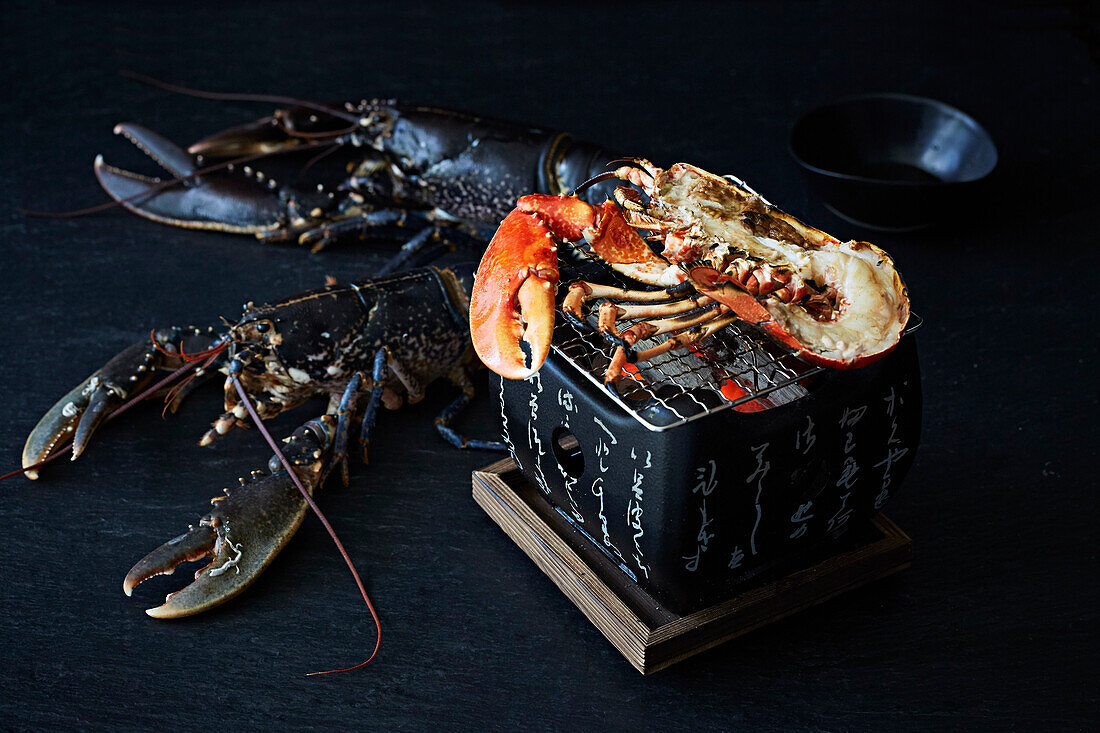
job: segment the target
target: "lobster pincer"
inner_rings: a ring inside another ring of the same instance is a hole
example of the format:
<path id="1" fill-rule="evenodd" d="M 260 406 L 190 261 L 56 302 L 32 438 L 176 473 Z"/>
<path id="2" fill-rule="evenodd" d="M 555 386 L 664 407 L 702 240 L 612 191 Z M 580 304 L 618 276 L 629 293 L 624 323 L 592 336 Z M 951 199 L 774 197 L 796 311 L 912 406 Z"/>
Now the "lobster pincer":
<path id="1" fill-rule="evenodd" d="M 168 595 L 163 605 L 146 610 L 150 616 L 163 619 L 176 618 L 202 612 L 231 599 L 245 590 L 273 560 L 299 528 L 308 510 L 306 501 L 276 457 L 272 457 L 268 473 L 255 471 L 211 500 L 212 510 L 184 534 L 162 545 L 137 563 L 124 578 L 123 589 L 128 597 L 137 585 L 156 575 L 171 574 L 180 563 L 208 558 L 210 562 L 195 573 L 194 581 L 178 591 Z M 333 449 L 337 431 L 337 419 L 330 414 L 302 425 L 285 443 L 284 454 L 311 495 L 324 480 L 333 463 Z"/>
<path id="2" fill-rule="evenodd" d="M 22 456 L 23 468 L 37 464 L 56 450 L 66 440 L 72 440 L 72 460 L 80 456 L 96 428 L 121 404 L 154 382 L 155 377 L 167 371 L 174 371 L 186 363 L 184 356 L 204 355 L 223 337 L 212 327 L 201 328 L 188 326 L 156 330 L 151 336 L 126 348 L 55 403 L 38 422 L 26 441 Z M 174 411 L 190 389 L 221 367 L 216 357 L 210 364 L 199 367 L 186 388 L 175 393 L 168 408 Z M 26 470 L 25 475 L 33 480 L 38 477 L 37 470 Z"/>
<path id="3" fill-rule="evenodd" d="M 453 244 L 462 244 L 476 237 L 476 228 L 460 226 L 460 222 L 439 211 L 400 208 L 391 201 L 381 204 L 369 202 L 366 196 L 344 183 L 327 188 L 320 182 L 306 189 L 290 183 L 279 183 L 271 172 L 271 161 L 263 169 L 231 160 L 203 166 L 203 158 L 184 149 L 147 128 L 131 123 L 116 125 L 115 132 L 127 138 L 172 176 L 167 180 L 153 178 L 108 165 L 100 155 L 93 166 L 101 186 L 117 203 L 147 219 L 186 228 L 253 235 L 266 241 L 293 241 L 312 246 L 315 251 L 334 241 L 351 236 L 399 240 L 424 232 Z M 245 138 L 231 144 L 232 130 L 218 136 L 219 145 L 199 144 L 191 148 L 208 151 L 203 156 L 220 157 L 221 153 L 257 145 L 266 152 L 243 157 L 247 162 L 278 152 L 293 152 L 297 146 L 253 143 Z M 360 163 L 356 170 L 375 170 L 374 164 Z M 289 171 L 285 165 L 277 168 L 280 173 Z"/>
<path id="4" fill-rule="evenodd" d="M 114 128 L 115 133 L 124 136 L 170 174 L 172 179 L 166 181 L 123 170 L 107 164 L 101 155 L 96 158 L 94 169 L 100 184 L 109 195 L 127 209 L 151 220 L 182 227 L 269 236 L 282 232 L 299 209 L 297 201 L 280 190 L 277 182 L 247 167 L 226 166 L 223 170 L 202 171 L 196 158 L 179 146 L 147 128 L 131 123 L 121 123 Z M 303 202 L 314 210 L 319 200 Z"/>

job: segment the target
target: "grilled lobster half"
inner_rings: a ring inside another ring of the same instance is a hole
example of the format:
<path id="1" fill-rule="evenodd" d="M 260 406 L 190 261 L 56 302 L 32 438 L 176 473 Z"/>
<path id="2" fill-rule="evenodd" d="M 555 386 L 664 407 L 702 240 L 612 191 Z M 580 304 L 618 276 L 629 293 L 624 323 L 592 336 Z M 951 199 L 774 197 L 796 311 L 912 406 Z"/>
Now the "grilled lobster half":
<path id="1" fill-rule="evenodd" d="M 567 317 L 581 324 L 585 303 L 600 298 L 598 329 L 619 346 L 606 373 L 607 382 L 617 380 L 627 362 L 642 361 L 672 349 L 687 347 L 737 319 L 753 324 L 809 362 L 837 369 L 857 368 L 881 358 L 897 344 L 910 314 L 907 291 L 888 254 L 866 242 L 842 242 L 787 215 L 733 182 L 682 162 L 663 170 L 642 159 L 600 177 L 615 177 L 637 186 L 616 188 L 615 199 L 596 206 L 573 196 L 526 195 L 503 221 L 479 265 L 471 302 L 471 330 L 476 351 L 486 365 L 504 377 L 522 380 L 539 369 L 551 348 L 558 277 L 557 246 L 562 242 L 586 241 L 593 253 L 617 271 L 655 290 L 628 290 L 580 281 L 570 285 L 561 306 Z M 667 335 L 664 340 L 645 350 L 633 349 L 639 341 Z M 644 319 L 621 332 L 615 326 L 621 318 Z"/>

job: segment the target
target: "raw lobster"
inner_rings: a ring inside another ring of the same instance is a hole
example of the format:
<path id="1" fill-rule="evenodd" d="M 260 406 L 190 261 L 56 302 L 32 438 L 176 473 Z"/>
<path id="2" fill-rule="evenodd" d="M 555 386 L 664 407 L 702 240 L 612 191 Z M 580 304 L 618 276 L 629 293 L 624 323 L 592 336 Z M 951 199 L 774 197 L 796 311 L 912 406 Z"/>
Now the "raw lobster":
<path id="1" fill-rule="evenodd" d="M 389 408 L 419 397 L 427 383 L 445 377 L 463 390 L 435 423 L 442 438 L 459 447 L 498 449 L 499 443 L 462 438 L 449 423 L 473 397 L 467 371 L 477 364 L 469 347 L 467 304 L 472 272 L 423 269 L 392 277 L 379 276 L 433 259 L 441 250 L 473 245 L 477 254 L 519 195 L 533 189 L 555 194 L 570 190 L 601 169 L 610 155 L 598 145 L 574 141 L 566 133 L 430 106 L 375 99 L 333 106 L 300 101 L 259 120 L 214 134 L 184 149 L 143 126 L 125 122 L 115 128 L 173 176 L 166 181 L 122 170 L 97 158 L 94 171 L 114 201 L 145 218 L 182 227 L 253 235 L 265 241 L 297 241 L 318 249 L 337 241 L 369 239 L 405 241 L 397 256 L 367 279 L 294 296 L 268 306 L 247 307 L 243 318 L 231 327 L 163 327 L 117 355 L 48 409 L 28 438 L 23 453 L 23 467 L 34 467 L 72 440 L 72 458 L 80 456 L 98 427 L 167 371 L 177 370 L 198 354 L 207 357 L 191 379 L 168 394 L 173 411 L 195 386 L 220 370 L 236 378 L 264 419 L 320 394 L 330 398 L 327 414 L 300 427 L 286 452 L 311 493 L 333 469 L 347 476 L 346 446 L 352 422 L 361 418 L 364 450 L 379 400 Z M 271 475 L 252 474 L 214 501 L 214 510 L 187 534 L 162 546 L 129 571 L 124 590 L 183 561 L 211 558 L 192 583 L 149 613 L 162 618 L 198 613 L 238 594 L 257 577 L 294 533 L 306 512 L 303 499 L 273 458 Z M 204 446 L 238 425 L 252 424 L 232 379 L 226 379 L 225 411 L 202 438 Z"/>
<path id="2" fill-rule="evenodd" d="M 477 365 L 468 338 L 467 308 L 472 266 L 450 269 L 422 268 L 389 276 L 322 288 L 268 305 L 247 307 L 243 317 L 226 331 L 195 328 L 164 329 L 122 353 L 75 388 L 42 418 L 26 443 L 24 463 L 32 465 L 72 437 L 76 456 L 83 450 L 94 430 L 125 400 L 186 360 L 205 359 L 195 378 L 183 382 L 181 373 L 168 397 L 173 410 L 196 385 L 222 370 L 229 375 L 225 382 L 225 412 L 201 440 L 205 445 L 236 426 L 252 424 L 235 384 L 239 383 L 261 418 L 273 417 L 319 395 L 330 398 L 325 414 L 302 425 L 285 443 L 285 454 L 311 495 L 334 469 L 348 478 L 348 446 L 354 422 L 361 421 L 358 442 L 364 461 L 380 404 L 393 409 L 422 398 L 426 385 L 445 378 L 460 389 L 460 395 L 437 417 L 436 428 L 444 439 L 459 448 L 503 449 L 499 443 L 464 438 L 450 424 L 475 396 L 469 373 Z M 194 581 L 147 612 L 156 618 L 173 618 L 201 612 L 237 596 L 257 578 L 296 532 L 309 507 L 278 459 L 271 459 L 268 474 L 256 470 L 212 500 L 213 510 L 183 535 L 164 544 L 134 566 L 124 580 L 125 593 L 153 575 L 169 573 L 182 562 L 208 558 L 211 562 L 197 571 Z"/>

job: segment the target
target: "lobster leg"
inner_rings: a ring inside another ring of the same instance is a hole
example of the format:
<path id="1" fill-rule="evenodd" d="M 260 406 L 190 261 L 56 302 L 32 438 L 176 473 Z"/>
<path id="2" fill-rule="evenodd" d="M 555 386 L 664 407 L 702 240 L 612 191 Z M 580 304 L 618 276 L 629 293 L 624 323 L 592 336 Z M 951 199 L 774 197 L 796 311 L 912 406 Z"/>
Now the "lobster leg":
<path id="1" fill-rule="evenodd" d="M 605 383 L 612 383 L 619 379 L 626 364 L 647 360 L 671 350 L 688 347 L 739 319 L 728 307 L 698 292 L 688 281 L 664 290 L 631 290 L 580 281 L 571 285 L 562 305 L 563 312 L 571 322 L 586 331 L 596 330 L 618 347 L 605 374 Z M 591 300 L 607 299 L 599 308 L 596 329 L 592 328 L 586 319 L 585 307 Z M 639 341 L 668 333 L 675 334 L 660 344 L 643 350 L 634 350 Z M 617 325 L 621 319 L 643 319 L 621 332 L 617 331 Z"/>
<path id="2" fill-rule="evenodd" d="M 699 326 L 729 311 L 728 307 L 714 302 L 700 309 L 694 309 L 686 315 L 680 315 L 658 320 L 644 320 L 619 333 L 613 328 L 617 318 L 615 312 L 622 309 L 609 303 L 601 308 L 601 316 L 607 311 L 608 317 L 600 320 L 611 321 L 602 329 L 605 334 L 619 338 L 631 347 L 640 340 Z"/>
<path id="3" fill-rule="evenodd" d="M 396 255 L 378 270 L 378 275 L 384 275 L 411 267 L 425 265 L 448 251 L 452 252 L 459 247 L 465 247 L 474 250 L 480 250 L 484 245 L 484 240 L 453 227 L 437 225 L 420 231 L 407 241 Z"/>
<path id="4" fill-rule="evenodd" d="M 298 243 L 311 246 L 311 251 L 316 253 L 337 242 L 370 239 L 387 239 L 402 238 L 409 229 L 415 232 L 423 231 L 430 226 L 419 216 L 410 216 L 411 212 L 397 208 L 364 212 L 352 217 L 335 221 L 322 221 L 307 226 L 298 236 Z M 271 238 L 276 241 L 286 238 L 285 233 L 280 233 Z"/>
<path id="5" fill-rule="evenodd" d="M 408 403 L 415 403 L 424 398 L 424 387 L 404 365 L 400 364 L 388 348 L 383 347 L 376 353 L 372 373 L 373 386 L 367 406 L 364 410 L 360 433 L 360 444 L 364 462 L 368 462 L 368 450 L 371 442 L 379 405 L 386 404 L 386 391 L 383 385 L 388 375 L 392 374 L 406 390 Z"/>
<path id="6" fill-rule="evenodd" d="M 383 348 L 378 351 L 375 356 L 372 373 L 372 379 L 374 383 L 367 405 L 364 411 L 360 431 L 359 439 L 361 454 L 365 463 L 369 461 L 368 455 L 374 427 L 377 419 L 379 405 L 382 401 L 384 393 L 383 383 L 386 375 L 387 359 L 387 350 Z"/>
<path id="7" fill-rule="evenodd" d="M 425 249 L 430 253 L 434 251 L 436 255 L 441 254 L 438 244 L 439 232 L 437 228 L 425 228 L 412 237 L 402 246 L 401 250 L 378 271 L 378 275 L 386 275 L 403 269 L 408 266 L 414 261 L 420 261 L 420 256 L 425 254 Z"/>
<path id="8" fill-rule="evenodd" d="M 337 426 L 334 444 L 334 464 L 340 468 L 342 482 L 346 488 L 350 481 L 347 451 L 348 439 L 361 387 L 365 377 L 361 372 L 355 372 L 350 380 L 336 408 Z"/>
<path id="9" fill-rule="evenodd" d="M 224 388 L 226 411 L 213 421 L 211 428 L 200 438 L 199 444 L 202 448 L 208 446 L 238 426 L 249 426 L 251 422 L 244 406 L 239 403 L 239 398 L 231 380 L 226 380 Z M 262 419 L 272 418 L 301 403 L 288 404 L 275 402 L 271 396 L 258 389 L 249 389 L 256 410 Z M 245 383 L 247 389 L 252 386 L 249 374 L 243 373 L 238 375 Z"/>
<path id="10" fill-rule="evenodd" d="M 384 208 L 370 211 L 348 211 L 332 214 L 345 217 L 335 220 L 323 221 L 303 230 L 298 236 L 298 243 L 312 246 L 312 251 L 316 252 L 334 243 L 367 239 L 408 240 L 401 253 L 406 261 L 419 252 L 426 244 L 444 242 L 452 247 L 467 246 L 479 251 L 484 245 L 484 238 L 473 228 L 451 220 L 437 211 L 422 211 L 397 208 Z M 415 233 L 412 238 L 407 238 L 410 231 Z M 430 237 L 425 240 L 417 237 Z"/>
<path id="11" fill-rule="evenodd" d="M 754 297 L 732 278 L 708 266 L 695 266 L 688 269 L 690 279 L 701 292 L 727 306 L 747 322 L 758 326 L 778 342 L 798 352 L 804 351 L 797 340 L 775 320 L 771 313 Z"/>
<path id="12" fill-rule="evenodd" d="M 621 346 L 617 349 L 605 374 L 605 383 L 612 383 L 618 380 L 626 363 L 643 362 L 669 351 L 687 347 L 699 342 L 739 319 L 737 315 L 725 314 L 717 311 L 693 328 L 677 333 L 656 346 L 647 349 L 632 352 Z"/>
<path id="13" fill-rule="evenodd" d="M 436 427 L 441 436 L 451 445 L 460 449 L 476 449 L 506 452 L 507 448 L 502 442 L 470 438 L 464 436 L 455 430 L 451 425 L 471 403 L 475 395 L 475 391 L 466 368 L 462 365 L 451 377 L 451 381 L 462 389 L 461 393 L 436 417 L 435 422 Z"/>

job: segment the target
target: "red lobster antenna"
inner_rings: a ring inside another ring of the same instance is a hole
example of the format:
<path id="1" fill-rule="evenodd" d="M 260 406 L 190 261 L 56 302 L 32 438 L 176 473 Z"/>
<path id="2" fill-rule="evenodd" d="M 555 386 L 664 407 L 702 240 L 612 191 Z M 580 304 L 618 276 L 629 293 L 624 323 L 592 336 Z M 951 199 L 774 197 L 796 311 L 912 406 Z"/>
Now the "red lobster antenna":
<path id="1" fill-rule="evenodd" d="M 231 93 L 209 92 L 172 84 L 135 72 L 127 70 L 119 70 L 120 75 L 170 92 L 199 98 L 224 101 L 266 102 L 278 104 L 289 104 L 315 110 L 359 125 L 360 116 L 311 101 L 303 100 L 285 96 L 249 93 Z"/>
<path id="2" fill-rule="evenodd" d="M 281 463 L 307 503 L 326 529 L 348 567 L 373 618 L 376 628 L 376 644 L 371 654 L 365 661 L 347 668 L 308 673 L 307 676 L 315 676 L 351 672 L 359 669 L 371 663 L 377 655 L 381 645 L 381 624 L 376 610 L 366 590 L 363 582 L 354 564 L 325 515 L 305 488 L 291 464 L 285 456 L 276 442 L 264 425 L 245 389 L 236 374 L 231 373 L 230 377 L 242 402 L 254 423 Z"/>

